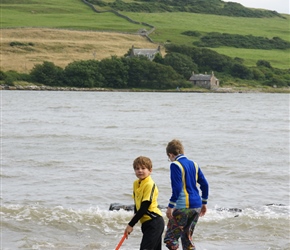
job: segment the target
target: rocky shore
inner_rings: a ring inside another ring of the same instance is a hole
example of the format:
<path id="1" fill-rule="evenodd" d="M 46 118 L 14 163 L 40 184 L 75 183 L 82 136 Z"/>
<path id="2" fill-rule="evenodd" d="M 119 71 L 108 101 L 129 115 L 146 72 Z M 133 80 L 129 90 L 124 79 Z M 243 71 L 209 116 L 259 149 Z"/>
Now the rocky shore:
<path id="1" fill-rule="evenodd" d="M 79 91 L 94 92 L 98 91 L 99 92 L 103 91 L 110 92 L 198 92 L 196 93 L 211 92 L 229 93 L 240 92 L 234 90 L 230 88 L 219 88 L 214 90 L 202 89 L 189 89 L 167 90 L 151 90 L 145 89 L 147 90 L 135 89 L 119 89 L 97 88 L 87 88 L 65 87 L 58 87 L 44 86 L 30 85 L 26 86 L 16 85 L 14 86 L 0 85 L 0 90 L 16 90 L 37 91 Z"/>
<path id="2" fill-rule="evenodd" d="M 85 88 L 67 87 L 57 87 L 43 86 L 32 85 L 26 86 L 16 85 L 14 86 L 0 85 L 0 90 L 22 90 L 41 91 L 113 91 L 108 89 L 102 88 Z"/>
<path id="3" fill-rule="evenodd" d="M 201 88 L 183 89 L 182 88 L 178 89 L 164 90 L 134 89 L 119 89 L 97 88 L 87 88 L 65 87 L 55 87 L 40 85 L 42 86 L 34 85 L 24 85 L 26 86 L 18 85 L 12 86 L 4 85 L 0 85 L 0 90 L 13 90 L 36 91 L 72 91 L 95 92 L 182 92 L 186 93 L 190 92 L 197 93 L 290 93 L 290 88 L 256 88 L 234 87 L 221 87 L 209 90 Z"/>

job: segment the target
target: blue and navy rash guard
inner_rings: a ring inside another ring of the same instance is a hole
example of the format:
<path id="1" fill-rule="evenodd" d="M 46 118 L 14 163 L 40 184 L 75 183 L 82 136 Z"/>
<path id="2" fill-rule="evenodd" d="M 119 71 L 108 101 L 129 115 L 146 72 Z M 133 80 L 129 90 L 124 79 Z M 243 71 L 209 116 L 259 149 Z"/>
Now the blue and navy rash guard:
<path id="1" fill-rule="evenodd" d="M 176 157 L 175 161 L 178 161 L 182 165 L 182 169 L 176 162 L 172 162 L 170 166 L 170 174 L 172 191 L 172 195 L 170 199 L 168 207 L 173 208 L 179 209 L 184 208 L 198 208 L 202 206 L 202 204 L 207 204 L 208 195 L 209 191 L 209 186 L 207 181 L 200 168 L 198 167 L 197 181 L 196 180 L 196 168 L 193 161 L 189 160 L 187 157 L 181 154 Z M 201 196 L 200 198 L 199 190 L 197 186 L 197 183 L 200 185 Z M 182 179 L 184 174 L 184 180 Z"/>

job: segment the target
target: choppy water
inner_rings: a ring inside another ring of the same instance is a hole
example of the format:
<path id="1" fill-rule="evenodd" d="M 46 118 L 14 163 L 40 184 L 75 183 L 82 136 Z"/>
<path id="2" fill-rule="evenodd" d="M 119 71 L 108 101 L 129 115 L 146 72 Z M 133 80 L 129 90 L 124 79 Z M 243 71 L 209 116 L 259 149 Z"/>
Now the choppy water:
<path id="1" fill-rule="evenodd" d="M 94 249 L 111 250 L 115 248 L 122 236 L 123 231 L 133 212 L 108 210 L 111 203 L 132 204 L 131 194 L 132 184 L 135 178 L 131 163 L 138 155 L 146 155 L 153 160 L 153 177 L 159 188 L 159 204 L 166 206 L 170 195 L 169 166 L 165 152 L 165 146 L 170 139 L 177 138 L 183 141 L 186 155 L 199 163 L 210 184 L 210 195 L 207 215 L 200 219 L 194 235 L 195 242 L 198 250 L 227 250 L 290 249 L 289 182 L 289 94 L 240 94 L 160 93 L 77 92 L 1 91 L 1 249 Z M 141 234 L 139 224 L 129 239 L 124 242 L 121 249 L 128 250 L 137 250 L 140 242 Z M 230 208 L 240 208 L 242 212 L 226 210 Z"/>

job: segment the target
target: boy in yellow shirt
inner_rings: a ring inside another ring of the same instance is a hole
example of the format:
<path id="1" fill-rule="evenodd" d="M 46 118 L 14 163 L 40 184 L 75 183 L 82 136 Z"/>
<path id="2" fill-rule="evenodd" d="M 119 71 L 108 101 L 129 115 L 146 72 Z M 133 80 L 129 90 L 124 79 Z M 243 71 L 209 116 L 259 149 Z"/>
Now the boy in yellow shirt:
<path id="1" fill-rule="evenodd" d="M 133 165 L 134 170 L 135 174 L 138 179 L 134 181 L 133 186 L 133 197 L 135 204 L 134 210 L 135 214 L 131 220 L 128 224 L 125 230 L 126 237 L 128 238 L 128 236 L 133 230 L 134 225 L 140 220 L 141 224 L 141 228 L 143 235 L 142 240 L 140 246 L 140 250 L 161 250 L 162 248 L 161 241 L 162 243 L 162 235 L 165 226 L 161 211 L 158 207 L 157 199 L 158 197 L 158 189 L 156 185 L 150 176 L 152 172 L 152 164 L 151 160 L 147 157 L 143 156 L 139 156 L 134 160 Z"/>

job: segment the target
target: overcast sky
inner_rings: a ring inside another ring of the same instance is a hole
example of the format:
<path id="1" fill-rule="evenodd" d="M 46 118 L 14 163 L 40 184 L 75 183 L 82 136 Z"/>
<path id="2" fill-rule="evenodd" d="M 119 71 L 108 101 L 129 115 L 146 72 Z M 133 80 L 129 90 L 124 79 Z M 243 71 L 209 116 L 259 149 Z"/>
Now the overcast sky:
<path id="1" fill-rule="evenodd" d="M 289 0 L 230 0 L 224 0 L 222 1 L 229 2 L 236 2 L 241 4 L 246 7 L 255 8 L 260 8 L 264 9 L 273 10 L 277 11 L 279 13 L 283 13 L 290 14 L 289 5 Z"/>

